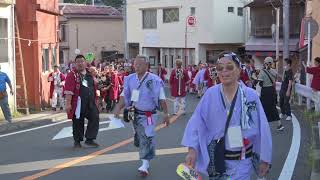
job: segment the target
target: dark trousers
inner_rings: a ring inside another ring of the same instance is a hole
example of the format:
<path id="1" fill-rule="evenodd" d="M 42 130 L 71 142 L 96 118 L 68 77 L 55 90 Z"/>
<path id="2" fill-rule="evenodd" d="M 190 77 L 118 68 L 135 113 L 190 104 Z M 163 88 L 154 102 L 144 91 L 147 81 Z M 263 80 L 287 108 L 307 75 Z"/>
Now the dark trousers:
<path id="1" fill-rule="evenodd" d="M 281 114 L 288 115 L 286 116 L 291 116 L 291 112 L 290 101 L 289 103 L 290 99 L 290 95 L 288 98 L 286 95 L 286 93 L 280 93 L 280 104 Z"/>
<path id="2" fill-rule="evenodd" d="M 86 113 L 81 113 L 80 118 L 81 119 L 76 119 L 76 117 L 74 115 L 73 122 L 73 135 L 74 141 L 78 141 L 77 142 L 83 141 L 84 133 L 84 123 L 85 117 L 88 121 L 88 124 L 86 129 L 85 136 L 87 140 L 92 140 L 96 139 L 98 133 L 99 127 L 99 112 L 96 106 L 92 108 L 91 108 L 86 111 Z"/>
<path id="3" fill-rule="evenodd" d="M 262 87 L 261 91 L 261 95 L 260 99 L 265 112 L 266 116 L 268 120 L 268 122 L 276 121 L 280 120 L 277 108 L 276 109 L 277 99 L 277 95 L 275 90 L 274 87 L 270 86 L 272 87 Z"/>
<path id="4" fill-rule="evenodd" d="M 113 111 L 114 108 L 116 103 L 115 100 L 111 100 L 109 96 L 107 95 L 105 99 L 106 105 L 106 110 L 111 111 Z"/>

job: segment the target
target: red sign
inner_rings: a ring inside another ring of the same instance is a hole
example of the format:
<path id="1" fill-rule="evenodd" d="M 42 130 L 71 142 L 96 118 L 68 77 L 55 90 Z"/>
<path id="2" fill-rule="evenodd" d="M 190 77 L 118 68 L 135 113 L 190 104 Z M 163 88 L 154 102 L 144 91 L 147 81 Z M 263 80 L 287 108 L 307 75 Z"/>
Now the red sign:
<path id="1" fill-rule="evenodd" d="M 196 18 L 193 16 L 188 16 L 187 21 L 188 25 L 191 26 L 195 26 L 196 22 Z"/>

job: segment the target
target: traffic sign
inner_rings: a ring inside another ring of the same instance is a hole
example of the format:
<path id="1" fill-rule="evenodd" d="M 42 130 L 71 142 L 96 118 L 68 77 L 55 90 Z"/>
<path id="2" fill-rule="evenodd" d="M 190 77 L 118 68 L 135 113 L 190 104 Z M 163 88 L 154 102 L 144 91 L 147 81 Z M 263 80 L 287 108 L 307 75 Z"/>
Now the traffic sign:
<path id="1" fill-rule="evenodd" d="M 196 20 L 195 16 L 188 16 L 187 18 L 187 22 L 188 26 L 195 26 L 196 24 Z"/>
<path id="2" fill-rule="evenodd" d="M 307 39 L 308 33 L 308 25 L 310 22 L 310 34 L 311 38 L 314 38 L 317 34 L 319 30 L 319 26 L 317 22 L 312 18 L 306 18 L 304 24 L 304 28 L 305 36 Z"/>
<path id="3" fill-rule="evenodd" d="M 80 49 L 75 49 L 75 54 L 78 55 L 80 54 Z"/>

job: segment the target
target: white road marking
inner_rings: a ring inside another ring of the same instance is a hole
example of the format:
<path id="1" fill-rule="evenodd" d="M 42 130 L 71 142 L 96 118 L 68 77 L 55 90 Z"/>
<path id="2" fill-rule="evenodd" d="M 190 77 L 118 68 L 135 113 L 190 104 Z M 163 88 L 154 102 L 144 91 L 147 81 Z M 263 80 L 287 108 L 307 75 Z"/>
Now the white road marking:
<path id="1" fill-rule="evenodd" d="M 301 135 L 301 130 L 299 122 L 294 114 L 292 112 L 292 118 L 293 130 L 292 141 L 290 149 L 286 160 L 280 175 L 278 180 L 290 180 L 292 177 L 296 162 L 299 152 L 300 147 Z"/>
<path id="2" fill-rule="evenodd" d="M 48 127 L 54 126 L 60 124 L 62 124 L 66 122 L 70 122 L 71 120 L 69 119 L 67 120 L 66 120 L 50 124 L 46 125 L 33 128 L 19 131 L 14 132 L 1 135 L 0 134 L 0 138 L 9 136 L 18 134 L 32 131 Z M 100 119 L 104 118 L 113 117 L 113 115 L 111 114 L 100 114 Z"/>
<path id="3" fill-rule="evenodd" d="M 99 125 L 105 124 L 109 124 L 109 126 L 105 128 L 100 128 L 99 131 L 100 132 L 114 129 L 123 128 L 124 126 L 125 125 L 121 122 L 122 121 L 112 117 L 109 118 L 112 120 L 104 121 L 100 122 Z M 73 136 L 72 131 L 72 126 L 68 127 L 65 127 L 60 130 L 59 133 L 54 136 L 52 140 L 56 140 L 66 138 L 71 137 Z M 85 124 L 85 128 L 87 125 L 88 124 Z"/>
<path id="4" fill-rule="evenodd" d="M 74 160 L 79 158 L 80 157 L 76 157 L 72 158 L 57 159 L 51 160 L 46 160 L 30 162 L 19 163 L 6 165 L 0 165 L 0 174 L 20 173 L 22 172 L 35 171 L 47 169 L 58 165 L 67 162 Z M 139 161 L 139 153 L 137 152 L 128 152 L 126 153 L 106 154 L 85 162 L 75 165 L 76 167 L 83 166 L 93 165 L 104 164 L 109 164 L 119 162 Z M 180 147 L 182 148 L 162 149 L 156 150 L 156 154 L 159 156 L 161 155 L 165 155 L 178 154 L 187 153 L 188 149 L 184 147 Z"/>
<path id="5" fill-rule="evenodd" d="M 44 128 L 53 126 L 67 122 L 72 121 L 70 120 L 65 120 L 60 122 L 59 122 L 46 125 L 42 126 L 29 129 L 19 131 L 6 134 L 0 135 L 0 138 L 9 136 L 18 134 L 32 131 Z"/>

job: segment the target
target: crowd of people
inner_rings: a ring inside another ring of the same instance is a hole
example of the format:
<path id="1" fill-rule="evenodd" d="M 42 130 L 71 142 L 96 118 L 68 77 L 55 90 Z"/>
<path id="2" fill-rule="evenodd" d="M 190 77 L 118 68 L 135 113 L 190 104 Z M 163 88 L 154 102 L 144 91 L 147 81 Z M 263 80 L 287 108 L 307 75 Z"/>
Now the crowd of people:
<path id="1" fill-rule="evenodd" d="M 163 122 L 167 127 L 170 123 L 165 91 L 165 82 L 168 82 L 171 96 L 174 98 L 173 115 L 186 114 L 186 97 L 188 93 L 197 95 L 200 101 L 188 122 L 181 144 L 189 148 L 185 163 L 186 165 L 208 175 L 210 180 L 237 179 L 249 179 L 254 166 L 259 177 L 265 177 L 271 167 L 272 151 L 272 141 L 270 129 L 268 122 L 278 121 L 277 130 L 281 131 L 285 129 L 280 120 L 284 119 L 290 121 L 292 118 L 290 104 L 294 80 L 291 59 L 284 59 L 284 72 L 281 77 L 282 83 L 279 95 L 281 113 L 279 114 L 276 108 L 278 99 L 275 85 L 279 75 L 274 68 L 274 61 L 272 57 L 265 57 L 262 69 L 257 69 L 250 55 L 241 61 L 234 52 L 222 52 L 216 60 L 189 66 L 184 69 L 182 59 L 176 59 L 175 67 L 169 73 L 160 63 L 156 72 L 151 72 L 148 60 L 145 56 L 137 56 L 131 64 L 126 63 L 113 63 L 101 65 L 87 62 L 84 56 L 78 55 L 72 63 L 70 69 L 66 75 L 60 72 L 58 66 L 55 66 L 54 71 L 47 80 L 51 82 L 52 109 L 56 111 L 57 101 L 61 97 L 59 105 L 61 109 L 65 107 L 69 119 L 72 119 L 73 125 L 74 148 L 82 147 L 81 142 L 86 138 L 85 144 L 89 146 L 98 147 L 96 140 L 99 128 L 99 112 L 112 112 L 118 119 L 123 109 L 123 119 L 127 122 L 132 122 L 134 131 L 134 145 L 139 148 L 139 154 L 142 164 L 138 169 L 141 175 L 145 176 L 149 174 L 150 162 L 155 156 L 155 127 L 159 118 L 157 114 L 158 109 L 163 112 Z M 308 67 L 304 65 L 307 73 L 313 74 L 312 88 L 316 91 L 319 87 L 319 72 L 320 58 L 315 58 L 316 67 Z M 84 119 L 88 119 L 88 125 L 84 134 Z"/>

